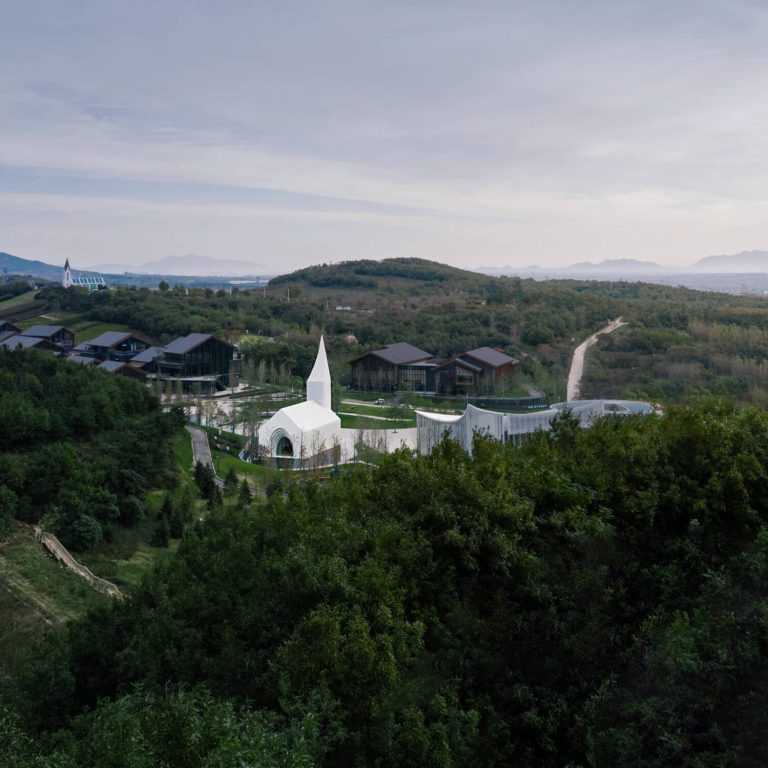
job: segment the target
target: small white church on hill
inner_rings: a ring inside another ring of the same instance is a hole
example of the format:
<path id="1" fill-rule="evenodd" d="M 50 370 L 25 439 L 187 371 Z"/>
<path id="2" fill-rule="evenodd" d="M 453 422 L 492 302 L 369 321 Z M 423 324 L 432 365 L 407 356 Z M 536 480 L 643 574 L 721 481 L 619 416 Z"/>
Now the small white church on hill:
<path id="1" fill-rule="evenodd" d="M 67 257 L 64 267 L 62 278 L 62 287 L 66 289 L 73 287 L 78 287 L 85 288 L 90 291 L 102 290 L 108 288 L 105 279 L 100 274 L 81 274 L 74 277 Z"/>
<path id="2" fill-rule="evenodd" d="M 283 466 L 297 468 L 315 468 L 337 463 L 341 460 L 342 435 L 340 418 L 331 409 L 331 379 L 324 342 L 321 336 L 316 360 L 306 384 L 306 401 L 280 409 L 267 421 L 261 425 L 258 431 L 258 442 L 263 455 L 275 460 Z"/>

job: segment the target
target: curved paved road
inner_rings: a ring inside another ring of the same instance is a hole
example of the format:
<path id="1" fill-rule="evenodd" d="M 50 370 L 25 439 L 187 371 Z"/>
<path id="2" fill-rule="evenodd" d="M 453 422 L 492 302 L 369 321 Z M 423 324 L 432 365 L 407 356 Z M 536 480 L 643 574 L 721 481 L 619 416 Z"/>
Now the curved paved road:
<path id="1" fill-rule="evenodd" d="M 589 337 L 575 349 L 567 383 L 566 400 L 571 401 L 580 398 L 580 388 L 584 365 L 584 357 L 587 349 L 596 343 L 600 334 L 610 333 L 626 323 L 619 317 Z"/>
<path id="2" fill-rule="evenodd" d="M 208 440 L 207 434 L 204 430 L 188 425 L 185 427 L 190 434 L 192 439 L 193 459 L 195 463 L 199 461 L 203 464 L 212 468 L 214 472 L 215 481 L 218 486 L 223 486 L 223 480 L 216 475 L 213 463 Z"/>

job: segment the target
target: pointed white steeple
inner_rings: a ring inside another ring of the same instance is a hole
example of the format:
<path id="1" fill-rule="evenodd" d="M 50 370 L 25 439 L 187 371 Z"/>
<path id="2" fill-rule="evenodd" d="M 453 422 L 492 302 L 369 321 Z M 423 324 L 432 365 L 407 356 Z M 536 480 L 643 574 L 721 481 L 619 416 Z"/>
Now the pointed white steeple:
<path id="1" fill-rule="evenodd" d="M 331 378 L 325 348 L 323 337 L 321 336 L 316 360 L 313 368 L 307 380 L 307 401 L 312 401 L 329 410 L 331 409 Z"/>
<path id="2" fill-rule="evenodd" d="M 65 289 L 71 287 L 73 283 L 72 278 L 71 269 L 67 258 L 65 262 L 62 281 L 62 285 Z"/>

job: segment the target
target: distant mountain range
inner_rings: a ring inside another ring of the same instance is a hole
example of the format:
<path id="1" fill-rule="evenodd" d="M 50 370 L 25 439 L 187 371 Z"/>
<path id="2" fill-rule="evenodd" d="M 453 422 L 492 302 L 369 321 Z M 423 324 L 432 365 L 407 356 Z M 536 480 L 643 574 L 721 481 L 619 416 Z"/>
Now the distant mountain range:
<path id="1" fill-rule="evenodd" d="M 706 257 L 687 267 L 671 268 L 653 262 L 630 259 L 613 259 L 595 263 L 581 262 L 564 267 L 542 267 L 538 265 L 478 268 L 474 270 L 489 275 L 520 275 L 542 279 L 548 277 L 583 277 L 619 279 L 636 279 L 644 277 L 657 277 L 666 282 L 674 276 L 730 274 L 768 274 L 768 251 L 745 251 L 737 254 Z M 270 268 L 258 263 L 193 255 L 168 257 L 136 266 L 121 264 L 103 264 L 79 270 L 76 260 L 70 261 L 74 274 L 97 272 L 107 275 L 121 275 L 188 276 L 250 277 L 265 276 Z M 63 264 L 53 265 L 37 260 L 29 260 L 0 251 L 0 270 L 7 269 L 9 274 L 29 275 L 57 282 L 61 279 Z"/>
<path id="2" fill-rule="evenodd" d="M 711 256 L 702 259 L 689 266 L 676 268 L 667 267 L 654 262 L 629 259 L 616 259 L 599 262 L 582 262 L 563 267 L 543 267 L 536 265 L 522 267 L 480 268 L 476 271 L 492 275 L 551 276 L 595 276 L 628 277 L 696 274 L 747 273 L 768 273 L 768 251 L 744 251 L 733 255 Z"/>
<path id="3" fill-rule="evenodd" d="M 695 271 L 706 273 L 737 272 L 756 273 L 768 273 L 768 251 L 745 251 L 732 256 L 710 256 L 700 260 L 694 265 Z"/>
<path id="4" fill-rule="evenodd" d="M 212 275 L 221 276 L 257 276 L 263 274 L 267 268 L 263 265 L 255 263 L 228 259 L 220 259 L 190 254 L 183 256 L 171 256 L 158 260 L 146 262 L 138 266 L 129 266 L 122 264 L 100 264 L 88 269 L 92 271 L 110 274 L 121 274 L 126 272 L 136 274 L 171 275 L 198 276 Z"/>
<path id="5" fill-rule="evenodd" d="M 57 267 L 40 261 L 24 259 L 7 253 L 0 252 L 0 271 L 7 270 L 8 274 L 25 275 L 29 275 L 47 280 L 52 280 L 61 281 L 63 265 Z"/>

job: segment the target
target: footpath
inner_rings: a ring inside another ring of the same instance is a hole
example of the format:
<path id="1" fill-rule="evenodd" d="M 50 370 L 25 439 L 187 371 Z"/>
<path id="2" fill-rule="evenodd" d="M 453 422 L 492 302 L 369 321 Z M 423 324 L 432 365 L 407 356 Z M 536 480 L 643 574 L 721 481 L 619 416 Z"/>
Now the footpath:
<path id="1" fill-rule="evenodd" d="M 612 332 L 626 323 L 620 317 L 608 323 L 605 327 L 604 327 L 589 337 L 575 349 L 569 374 L 566 393 L 566 399 L 568 402 L 579 399 L 580 395 L 581 380 L 583 375 L 584 363 L 584 359 L 587 349 L 596 343 L 600 335 Z"/>
<path id="2" fill-rule="evenodd" d="M 35 538 L 55 559 L 87 581 L 91 587 L 100 592 L 114 598 L 120 599 L 124 597 L 117 586 L 112 583 L 94 575 L 88 568 L 79 563 L 75 559 L 53 534 L 43 531 L 41 527 L 35 527 Z"/>

